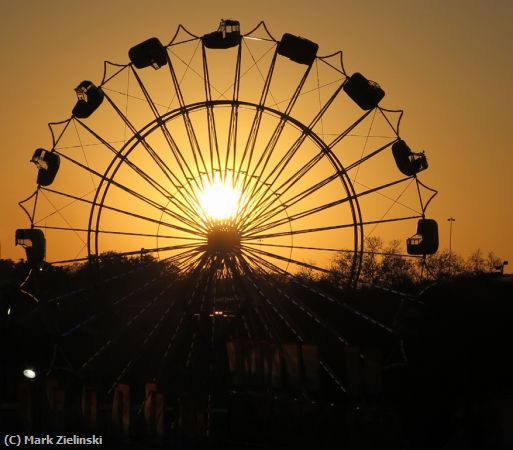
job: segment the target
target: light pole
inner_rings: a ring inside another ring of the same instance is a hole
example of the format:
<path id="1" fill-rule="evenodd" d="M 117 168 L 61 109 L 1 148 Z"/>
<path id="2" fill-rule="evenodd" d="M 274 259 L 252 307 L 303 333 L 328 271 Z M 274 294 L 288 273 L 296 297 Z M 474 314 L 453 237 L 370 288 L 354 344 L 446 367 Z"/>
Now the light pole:
<path id="1" fill-rule="evenodd" d="M 447 220 L 450 224 L 449 244 L 449 270 L 452 275 L 452 230 L 453 222 L 455 222 L 455 220 L 453 217 L 449 217 Z"/>

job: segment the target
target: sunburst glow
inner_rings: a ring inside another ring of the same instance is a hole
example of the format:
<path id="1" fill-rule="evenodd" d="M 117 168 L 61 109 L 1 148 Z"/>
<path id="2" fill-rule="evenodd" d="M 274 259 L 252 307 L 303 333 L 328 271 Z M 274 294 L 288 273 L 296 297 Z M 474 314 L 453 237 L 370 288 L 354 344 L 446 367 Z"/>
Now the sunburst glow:
<path id="1" fill-rule="evenodd" d="M 199 204 L 206 215 L 208 219 L 217 221 L 230 219 L 234 218 L 241 204 L 242 193 L 241 188 L 233 184 L 231 177 L 227 177 L 224 181 L 217 175 L 213 182 L 206 182 L 203 190 L 198 195 Z"/>

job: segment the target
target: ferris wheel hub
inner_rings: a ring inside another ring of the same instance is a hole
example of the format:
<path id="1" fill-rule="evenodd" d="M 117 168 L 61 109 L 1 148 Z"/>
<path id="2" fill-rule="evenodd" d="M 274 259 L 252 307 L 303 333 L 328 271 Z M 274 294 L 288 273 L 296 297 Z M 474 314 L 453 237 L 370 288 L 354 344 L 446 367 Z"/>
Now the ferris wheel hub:
<path id="1" fill-rule="evenodd" d="M 237 228 L 231 224 L 219 223 L 215 223 L 207 234 L 207 249 L 209 253 L 218 254 L 227 254 L 240 252 L 241 235 Z"/>

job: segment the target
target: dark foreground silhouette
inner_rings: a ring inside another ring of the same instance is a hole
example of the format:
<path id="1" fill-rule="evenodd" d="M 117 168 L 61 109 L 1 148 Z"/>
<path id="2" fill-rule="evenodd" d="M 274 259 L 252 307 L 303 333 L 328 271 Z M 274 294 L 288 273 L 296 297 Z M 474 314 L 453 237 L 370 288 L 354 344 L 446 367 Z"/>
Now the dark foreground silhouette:
<path id="1" fill-rule="evenodd" d="M 295 342 L 292 336 L 277 340 L 243 337 L 240 311 L 233 309 L 228 296 L 217 293 L 215 318 L 200 309 L 187 311 L 187 325 L 177 329 L 171 321 L 149 333 L 164 313 L 169 297 L 186 298 L 193 288 L 170 267 L 163 269 L 153 259 L 114 259 L 100 268 L 102 283 L 92 286 L 90 267 L 78 266 L 73 269 L 45 269 L 36 285 L 26 286 L 27 291 L 38 292 L 39 304 L 18 289 L 26 271 L 22 265 L 2 261 L 0 431 L 53 435 L 102 436 L 104 447 L 146 448 L 164 446 L 178 448 L 486 449 L 513 448 L 513 375 L 508 356 L 513 333 L 511 326 L 513 278 L 487 275 L 448 278 L 427 288 L 415 301 L 400 302 L 394 295 L 379 289 L 365 288 L 341 293 L 351 305 L 384 323 L 395 322 L 401 345 L 359 322 L 345 311 L 315 304 L 305 296 L 304 305 L 320 313 L 337 331 L 354 339 L 349 344 L 337 346 L 284 302 L 282 312 L 311 338 L 308 342 Z M 329 294 L 335 290 L 328 280 L 306 280 Z M 126 322 L 146 306 L 136 327 L 123 332 Z M 153 293 L 145 291 L 141 286 L 154 276 L 160 280 Z M 99 355 L 93 366 L 86 363 L 107 344 L 114 351 Z M 273 281 L 285 293 L 297 288 L 280 279 Z M 21 372 L 30 366 L 38 374 L 34 380 L 27 380 Z M 321 366 L 326 360 L 337 377 L 331 378 Z M 176 318 L 187 305 L 186 301 L 176 304 Z M 167 283 L 173 286 L 173 290 L 158 298 Z M 333 380 L 342 379 L 345 393 Z M 130 277 L 115 278 L 119 274 L 129 272 Z M 152 346 L 140 346 L 148 338 Z"/>

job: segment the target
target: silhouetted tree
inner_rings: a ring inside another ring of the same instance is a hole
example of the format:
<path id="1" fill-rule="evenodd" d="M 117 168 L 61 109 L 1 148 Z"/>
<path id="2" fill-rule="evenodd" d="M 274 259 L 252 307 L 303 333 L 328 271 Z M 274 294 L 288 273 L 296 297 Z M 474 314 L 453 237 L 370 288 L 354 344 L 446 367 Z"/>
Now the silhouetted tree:
<path id="1" fill-rule="evenodd" d="M 489 272 L 493 272 L 497 270 L 498 270 L 498 268 L 502 266 L 502 259 L 497 256 L 492 252 L 489 252 L 486 259 L 485 264 L 486 270 Z"/>
<path id="2" fill-rule="evenodd" d="M 467 272 L 466 264 L 462 257 L 453 252 L 451 253 L 447 250 L 442 250 L 432 255 L 428 255 L 425 260 L 425 278 L 433 280 L 438 280 L 461 275 Z"/>
<path id="3" fill-rule="evenodd" d="M 377 236 L 370 236 L 365 239 L 365 246 L 366 252 L 363 256 L 361 275 L 362 281 L 370 283 L 378 283 L 382 277 L 380 256 L 379 254 L 383 252 L 383 240 Z"/>
<path id="4" fill-rule="evenodd" d="M 380 266 L 380 278 L 383 284 L 387 286 L 404 286 L 413 284 L 413 283 L 416 278 L 416 269 L 411 260 L 401 255 L 401 243 L 397 240 L 392 240 L 384 250 Z"/>
<path id="5" fill-rule="evenodd" d="M 447 250 L 442 250 L 432 255 L 428 255 L 424 258 L 416 259 L 406 256 L 400 241 L 395 240 L 390 242 L 385 246 L 381 238 L 373 236 L 366 238 L 365 252 L 362 258 L 362 265 L 360 280 L 365 284 L 402 288 L 408 289 L 417 284 L 427 281 L 434 281 L 468 275 L 476 275 L 486 273 L 497 272 L 497 267 L 502 265 L 502 260 L 491 251 L 486 258 L 480 249 L 475 250 L 466 260 L 461 256 Z M 328 279 L 333 282 L 347 279 L 351 270 L 353 259 L 353 254 L 349 252 L 340 252 L 332 260 L 331 273 Z"/>
<path id="6" fill-rule="evenodd" d="M 485 273 L 486 262 L 483 256 L 482 251 L 478 248 L 471 254 L 467 260 L 468 271 L 475 274 Z"/>

